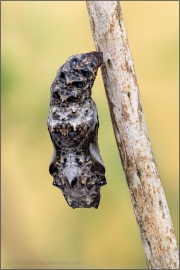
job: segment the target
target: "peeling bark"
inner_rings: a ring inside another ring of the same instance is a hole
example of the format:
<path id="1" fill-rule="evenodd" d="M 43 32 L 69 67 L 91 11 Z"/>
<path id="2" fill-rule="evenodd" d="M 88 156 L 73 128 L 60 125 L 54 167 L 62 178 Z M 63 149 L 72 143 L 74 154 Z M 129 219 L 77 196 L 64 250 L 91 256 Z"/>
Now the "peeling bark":
<path id="1" fill-rule="evenodd" d="M 104 58 L 101 70 L 110 111 L 114 132 L 129 190 L 144 250 L 148 267 L 152 269 L 179 269 L 179 263 L 178 248 L 170 215 L 160 178 L 148 134 L 135 72 L 127 38 L 125 28 L 119 1 L 87 1 L 87 7 L 93 36 L 95 45 L 97 51 L 102 51 Z"/>

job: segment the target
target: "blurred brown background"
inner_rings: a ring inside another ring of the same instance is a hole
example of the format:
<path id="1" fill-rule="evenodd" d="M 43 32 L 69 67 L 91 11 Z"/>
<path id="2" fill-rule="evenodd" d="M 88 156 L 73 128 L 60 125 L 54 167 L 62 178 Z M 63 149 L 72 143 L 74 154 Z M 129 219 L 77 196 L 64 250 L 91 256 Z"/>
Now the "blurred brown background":
<path id="1" fill-rule="evenodd" d="M 58 69 L 70 55 L 92 51 L 94 47 L 85 1 L 80 2 L 20 1 L 2 1 L 1 5 L 2 23 L 2 185 L 2 268 L 83 268 L 127 268 L 140 269 L 147 268 L 138 230 L 129 194 L 115 142 L 102 80 L 99 72 L 93 90 L 93 98 L 96 102 L 100 118 L 99 143 L 102 157 L 106 167 L 108 184 L 101 189 L 101 202 L 98 210 L 92 209 L 71 209 L 65 201 L 60 190 L 52 186 L 52 178 L 47 171 L 52 153 L 52 146 L 46 125 L 50 94 L 50 87 Z M 129 1 L 121 3 L 122 10 L 141 95 L 150 137 L 168 203 L 176 234 L 178 239 L 178 105 L 178 17 L 178 2 L 169 1 L 150 2 Z M 38 263 L 31 266 L 28 261 Z"/>

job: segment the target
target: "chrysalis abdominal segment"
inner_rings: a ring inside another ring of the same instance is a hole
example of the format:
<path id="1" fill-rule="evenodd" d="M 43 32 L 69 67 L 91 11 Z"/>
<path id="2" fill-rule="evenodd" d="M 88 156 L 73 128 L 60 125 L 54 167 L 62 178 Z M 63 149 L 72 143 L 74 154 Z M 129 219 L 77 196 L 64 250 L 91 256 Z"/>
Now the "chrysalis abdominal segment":
<path id="1" fill-rule="evenodd" d="M 98 130 L 99 124 L 98 119 L 98 115 L 95 103 L 91 98 L 91 90 L 99 68 L 103 60 L 103 56 L 102 52 L 92 52 L 84 54 L 80 54 L 70 57 L 67 61 L 58 71 L 55 79 L 51 87 L 51 91 L 50 108 L 47 123 L 50 135 L 54 148 L 54 152 L 49 167 L 49 171 L 53 178 L 53 185 L 60 188 L 68 204 L 73 208 L 88 208 L 92 207 L 97 208 L 100 202 L 100 187 L 106 184 L 105 173 L 105 168 L 99 152 L 98 141 Z"/>

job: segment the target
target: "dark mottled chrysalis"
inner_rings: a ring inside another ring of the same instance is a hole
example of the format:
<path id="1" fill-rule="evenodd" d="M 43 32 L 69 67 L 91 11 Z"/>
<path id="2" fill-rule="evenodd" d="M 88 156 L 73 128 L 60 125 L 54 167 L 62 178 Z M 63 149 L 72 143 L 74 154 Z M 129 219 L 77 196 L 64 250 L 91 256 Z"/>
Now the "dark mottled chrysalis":
<path id="1" fill-rule="evenodd" d="M 105 168 L 99 152 L 98 141 L 98 115 L 95 103 L 91 98 L 91 90 L 99 68 L 103 60 L 103 56 L 102 52 L 92 52 L 84 54 L 80 54 L 70 57 L 67 61 L 58 71 L 55 79 L 51 87 L 51 93 L 50 108 L 47 123 L 51 139 L 54 147 L 54 151 L 49 169 L 50 174 L 53 176 L 53 185 L 60 188 L 68 204 L 73 208 L 88 208 L 92 207 L 97 208 L 100 202 L 100 187 L 106 184 L 105 173 Z"/>

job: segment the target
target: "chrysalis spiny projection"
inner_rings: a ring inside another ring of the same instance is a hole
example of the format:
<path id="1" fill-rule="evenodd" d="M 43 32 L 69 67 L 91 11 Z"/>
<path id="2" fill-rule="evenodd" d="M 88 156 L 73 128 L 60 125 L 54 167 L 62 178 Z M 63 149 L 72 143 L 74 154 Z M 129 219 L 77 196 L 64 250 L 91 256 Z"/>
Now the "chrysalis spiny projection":
<path id="1" fill-rule="evenodd" d="M 53 176 L 53 185 L 60 188 L 68 204 L 73 208 L 89 208 L 91 207 L 98 208 L 100 200 L 100 187 L 106 184 L 104 165 L 100 155 L 98 144 L 98 126 L 99 126 L 97 110 L 94 102 L 91 98 L 91 90 L 99 68 L 103 60 L 103 56 L 102 52 L 89 52 L 91 53 L 80 54 L 70 57 L 67 61 L 58 71 L 55 79 L 51 87 L 51 93 L 50 108 L 47 123 L 49 132 L 54 147 L 54 151 L 49 169 L 50 174 Z"/>

